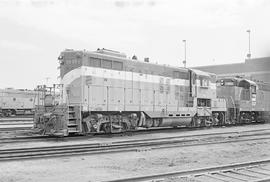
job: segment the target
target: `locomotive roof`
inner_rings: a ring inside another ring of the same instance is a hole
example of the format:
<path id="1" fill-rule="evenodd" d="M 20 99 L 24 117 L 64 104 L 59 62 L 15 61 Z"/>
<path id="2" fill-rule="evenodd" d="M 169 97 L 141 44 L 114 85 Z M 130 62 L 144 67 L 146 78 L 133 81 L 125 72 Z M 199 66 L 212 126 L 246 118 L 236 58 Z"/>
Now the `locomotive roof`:
<path id="1" fill-rule="evenodd" d="M 213 73 L 205 72 L 200 70 L 194 69 L 189 69 L 192 70 L 195 74 L 208 77 L 216 75 Z"/>
<path id="2" fill-rule="evenodd" d="M 217 81 L 218 82 L 222 80 L 229 81 L 234 81 L 238 84 L 237 85 L 242 81 L 248 82 L 250 85 L 254 85 L 258 87 L 260 90 L 269 91 L 270 91 L 270 84 L 268 83 L 253 81 L 248 79 L 235 77 L 226 77 L 222 78 L 218 78 Z"/>
<path id="3" fill-rule="evenodd" d="M 173 71 L 179 71 L 185 73 L 186 73 L 190 70 L 194 72 L 194 73 L 198 75 L 210 77 L 210 76 L 214 76 L 215 74 L 202 71 L 198 70 L 181 67 L 177 67 L 169 65 L 164 65 L 156 63 L 151 62 L 147 62 L 140 60 L 138 60 L 127 58 L 125 54 L 115 51 L 104 49 L 99 49 L 96 51 L 90 51 L 82 50 L 84 51 L 79 50 L 67 49 L 60 54 L 63 55 L 68 55 L 67 57 L 71 59 L 77 58 L 81 56 L 86 55 L 90 57 L 102 59 L 106 59 L 114 61 L 120 61 L 124 63 L 128 69 L 128 70 L 132 70 L 134 68 L 139 68 L 151 71 L 155 71 L 159 70 L 159 72 L 163 72 L 166 76 L 168 76 L 166 72 Z"/>
<path id="4" fill-rule="evenodd" d="M 243 81 L 249 83 L 251 85 L 257 85 L 257 83 L 251 80 L 245 78 L 231 77 L 223 77 L 225 78 L 220 78 L 216 81 L 227 80 L 236 81 L 238 83 Z"/>
<path id="5" fill-rule="evenodd" d="M 121 60 L 123 61 L 132 62 L 140 64 L 142 63 L 145 64 L 156 66 L 156 65 L 166 67 L 173 68 L 177 68 L 179 70 L 184 71 L 188 71 L 188 69 L 187 68 L 179 67 L 174 67 L 170 65 L 165 65 L 164 63 L 164 65 L 156 63 L 150 62 L 146 62 L 142 60 L 138 60 L 122 57 L 118 57 L 116 56 L 103 54 L 95 51 L 92 52 L 91 51 L 87 52 L 87 53 L 92 56 L 97 56 L 97 58 L 107 58 L 117 61 Z"/>

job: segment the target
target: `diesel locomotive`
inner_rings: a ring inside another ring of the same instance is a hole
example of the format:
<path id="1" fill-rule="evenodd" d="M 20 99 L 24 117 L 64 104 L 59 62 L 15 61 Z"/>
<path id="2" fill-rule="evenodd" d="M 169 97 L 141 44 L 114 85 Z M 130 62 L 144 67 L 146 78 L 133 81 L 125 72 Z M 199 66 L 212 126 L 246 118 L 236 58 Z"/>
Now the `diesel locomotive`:
<path id="1" fill-rule="evenodd" d="M 197 127 L 243 123 L 262 122 L 269 120 L 270 104 L 270 86 L 263 83 L 258 83 L 242 78 L 223 78 L 217 79 L 216 75 L 198 70 L 151 63 L 146 59 L 143 61 L 137 60 L 135 55 L 131 60 L 125 54 L 103 48 L 96 51 L 79 51 L 67 49 L 62 52 L 58 58 L 59 64 L 61 83 L 53 86 L 59 88 L 61 97 L 60 101 L 56 103 L 54 99 L 55 95 L 48 91 L 47 86 L 40 86 L 38 90 L 40 91 L 39 97 L 43 97 L 43 102 L 35 107 L 35 115 L 34 128 L 38 131 L 45 135 L 55 135 L 66 136 L 72 134 L 105 133 L 123 132 L 142 129 L 162 127 Z"/>

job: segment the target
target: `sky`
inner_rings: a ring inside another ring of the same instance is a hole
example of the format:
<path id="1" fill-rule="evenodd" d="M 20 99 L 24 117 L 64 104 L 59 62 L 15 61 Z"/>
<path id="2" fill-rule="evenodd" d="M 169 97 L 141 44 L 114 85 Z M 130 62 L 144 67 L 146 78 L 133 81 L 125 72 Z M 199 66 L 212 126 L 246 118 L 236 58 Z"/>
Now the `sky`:
<path id="1" fill-rule="evenodd" d="M 270 57 L 270 0 L 264 0 L 87 0 L 39 0 L 0 0 L 0 89 L 9 87 L 16 88 L 34 89 L 39 84 L 50 84 L 59 82 L 58 57 L 61 51 L 67 48 L 93 51 L 99 48 L 106 48 L 126 53 L 129 58 L 135 54 L 141 61 L 146 57 L 150 57 L 150 62 L 175 66 L 183 66 L 184 54 L 184 44 L 182 40 L 186 40 L 186 47 L 187 67 L 244 62 L 248 51 L 248 35 L 247 30 L 251 29 L 251 51 L 252 57 Z"/>

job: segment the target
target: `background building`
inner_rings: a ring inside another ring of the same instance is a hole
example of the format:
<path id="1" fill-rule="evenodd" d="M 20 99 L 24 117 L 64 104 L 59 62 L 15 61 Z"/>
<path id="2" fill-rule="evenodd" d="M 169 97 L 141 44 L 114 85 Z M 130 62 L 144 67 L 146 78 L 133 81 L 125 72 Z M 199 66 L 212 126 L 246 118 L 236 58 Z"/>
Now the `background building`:
<path id="1" fill-rule="evenodd" d="M 247 78 L 253 80 L 257 80 L 270 83 L 270 57 L 262 57 L 264 58 L 260 58 L 246 59 L 244 63 L 227 64 L 219 65 L 206 66 L 194 67 L 196 69 L 213 73 L 217 74 L 219 77 L 234 76 L 239 76 Z"/>

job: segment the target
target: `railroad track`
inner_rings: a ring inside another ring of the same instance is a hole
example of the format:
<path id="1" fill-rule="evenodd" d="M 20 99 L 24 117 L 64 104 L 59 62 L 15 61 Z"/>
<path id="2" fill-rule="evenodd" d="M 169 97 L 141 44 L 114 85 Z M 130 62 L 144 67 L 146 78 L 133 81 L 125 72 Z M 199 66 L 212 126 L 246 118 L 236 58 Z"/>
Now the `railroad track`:
<path id="1" fill-rule="evenodd" d="M 204 138 L 194 138 L 187 136 L 159 138 L 139 140 L 120 141 L 116 142 L 106 143 L 100 143 L 80 144 L 70 145 L 54 146 L 44 147 L 26 148 L 10 149 L 6 149 L 0 150 L 0 161 L 18 160 L 25 159 L 32 159 L 50 157 L 58 157 L 63 156 L 100 154 L 108 153 L 121 152 L 135 152 L 149 150 L 153 150 L 165 148 L 185 147 L 216 144 L 229 143 L 251 141 L 266 140 L 270 140 L 270 132 L 263 133 L 259 132 L 254 134 L 236 135 L 230 135 L 223 137 L 216 135 L 216 137 Z"/>
<path id="2" fill-rule="evenodd" d="M 198 182 L 202 181 L 213 182 L 211 181 L 218 182 L 241 182 L 245 181 L 256 182 L 270 182 L 270 158 L 265 160 L 251 161 L 250 162 L 238 163 L 226 165 L 216 166 L 189 170 L 170 172 L 168 173 L 156 174 L 127 178 L 108 181 L 109 182 L 165 182 L 169 181 L 171 182 L 191 181 Z"/>
<path id="3" fill-rule="evenodd" d="M 0 123 L 0 131 L 12 131 L 17 130 L 15 131 L 20 130 L 28 130 L 32 128 L 33 126 L 33 124 L 9 124 L 1 125 Z"/>
<path id="4" fill-rule="evenodd" d="M 31 129 L 33 126 L 33 118 L 0 118 L 0 131 L 7 131 L 20 130 L 24 130 Z"/>
<path id="5" fill-rule="evenodd" d="M 0 126 L 11 125 L 27 125 L 32 124 L 33 126 L 33 122 L 29 121 L 22 121 L 16 122 L 12 121 L 14 122 L 2 122 L 1 121 Z"/>
<path id="6" fill-rule="evenodd" d="M 90 135 L 78 136 L 77 135 L 64 137 L 45 136 L 37 135 L 32 136 L 16 137 L 12 137 L 0 138 L 0 144 L 17 143 L 27 142 L 52 141 L 64 141 L 85 140 L 89 140 L 89 138 L 104 138 L 119 137 L 137 135 L 144 134 L 148 134 L 149 130 L 144 130 L 140 131 L 136 131 L 127 133 L 117 133 L 109 135 L 107 134 Z M 221 135 L 234 135 L 232 134 L 239 135 L 246 133 L 246 134 L 254 132 L 262 132 L 269 131 L 270 133 L 270 129 L 257 129 L 253 130 L 240 131 L 222 132 L 207 133 L 199 134 L 194 134 L 182 135 L 178 136 L 166 137 L 168 139 L 173 139 L 191 137 L 203 137 Z M 165 133 L 179 131 L 179 132 L 186 131 L 195 131 L 193 130 L 189 130 L 185 129 L 181 130 L 173 128 L 166 128 L 164 129 L 160 129 L 152 131 L 151 129 L 150 133 L 152 134 L 157 133 Z M 155 139 L 151 139 L 149 140 L 153 140 Z M 161 138 L 156 138 L 159 139 Z"/>
<path id="7" fill-rule="evenodd" d="M 18 131 L 29 130 L 33 127 L 31 126 L 10 126 L 8 127 L 4 127 L 0 128 L 0 132 L 7 131 Z"/>
<path id="8" fill-rule="evenodd" d="M 81 140 L 85 139 L 88 140 L 91 136 L 91 138 L 96 137 L 94 138 L 101 137 L 107 138 L 116 137 L 131 136 L 145 134 L 153 134 L 158 133 L 162 134 L 170 132 L 181 132 L 194 131 L 205 130 L 203 129 L 209 130 L 209 128 L 188 128 L 184 127 L 182 128 L 157 128 L 146 130 L 148 129 L 137 130 L 120 133 L 113 133 L 109 134 L 103 133 L 96 133 L 85 135 L 72 135 L 64 137 L 46 136 L 38 135 L 34 134 L 33 136 L 29 136 L 9 137 L 0 138 L 0 144 L 3 143 L 27 142 L 38 141 L 56 141 L 63 140 L 61 141 L 72 140 Z M 205 136 L 218 134 L 222 135 L 223 134 L 237 134 L 241 133 L 265 131 L 270 131 L 270 127 L 269 129 L 265 128 L 267 129 L 259 129 L 242 131 L 222 132 L 209 133 L 201 134 L 196 134 L 186 135 L 189 136 Z M 243 125 L 239 125 L 235 126 L 227 126 L 227 128 L 232 127 L 240 127 Z M 27 127 L 24 128 L 26 129 L 22 128 L 22 130 L 30 129 Z M 211 129 L 219 128 L 221 127 L 214 127 Z M 254 124 L 252 125 L 256 125 L 258 124 Z M 1 127 L 0 130 L 1 132 Z"/>
<path id="9" fill-rule="evenodd" d="M 0 118 L 0 123 L 3 122 L 19 122 L 28 121 L 32 121 L 33 123 L 33 117 L 28 117 L 26 118 Z"/>

